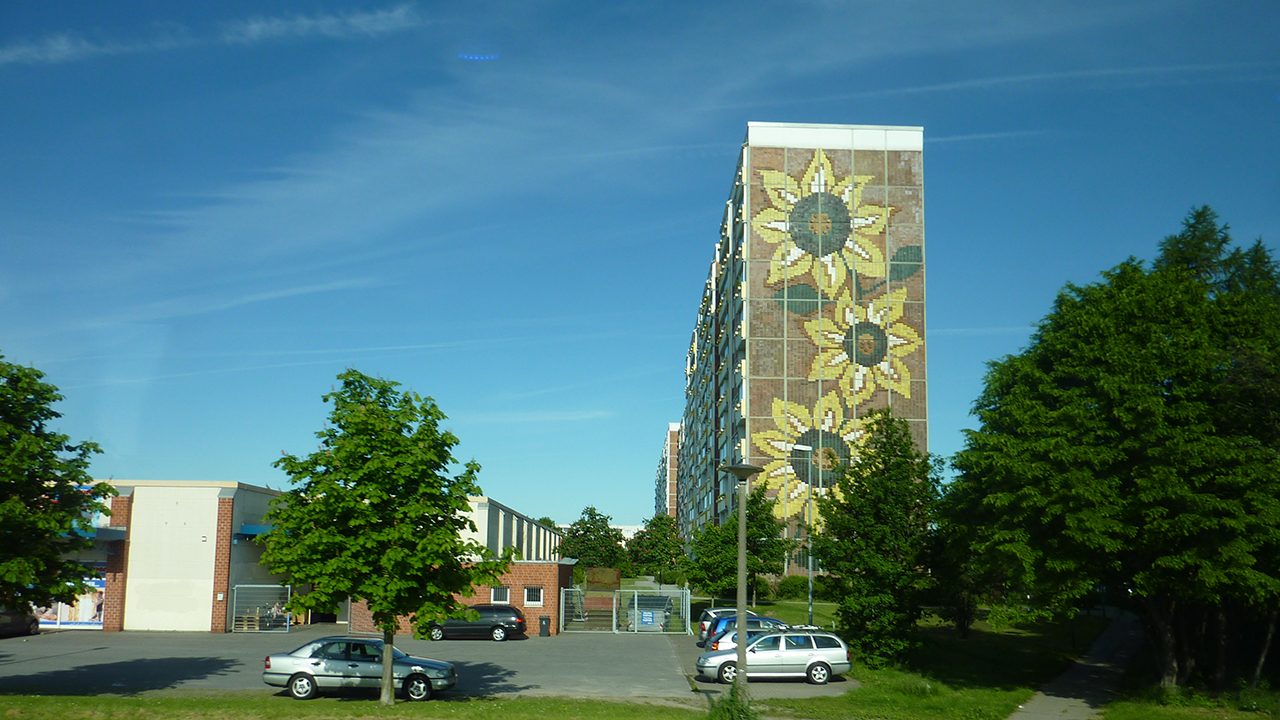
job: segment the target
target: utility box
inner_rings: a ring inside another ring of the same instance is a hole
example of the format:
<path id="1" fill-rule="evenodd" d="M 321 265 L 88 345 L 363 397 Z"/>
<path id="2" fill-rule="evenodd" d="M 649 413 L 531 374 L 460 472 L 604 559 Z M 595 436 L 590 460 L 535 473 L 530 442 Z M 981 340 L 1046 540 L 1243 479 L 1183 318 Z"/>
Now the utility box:
<path id="1" fill-rule="evenodd" d="M 539 619 L 539 636 L 544 637 L 550 637 L 550 617 L 546 616 L 541 616 Z"/>

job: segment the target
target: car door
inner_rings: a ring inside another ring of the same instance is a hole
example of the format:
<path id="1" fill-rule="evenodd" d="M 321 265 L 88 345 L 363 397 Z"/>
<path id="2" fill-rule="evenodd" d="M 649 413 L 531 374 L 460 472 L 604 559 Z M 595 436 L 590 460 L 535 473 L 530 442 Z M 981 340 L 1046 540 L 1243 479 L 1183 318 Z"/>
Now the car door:
<path id="1" fill-rule="evenodd" d="M 784 634 L 782 642 L 782 672 L 791 675 L 802 675 L 806 672 L 809 662 L 813 659 L 815 652 L 812 638 L 808 635 L 802 634 Z"/>
<path id="2" fill-rule="evenodd" d="M 349 685 L 355 687 L 380 687 L 382 671 L 381 644 L 373 641 L 366 642 L 351 642 L 349 656 L 350 662 L 348 668 L 350 672 L 344 678 Z"/>
<path id="3" fill-rule="evenodd" d="M 344 683 L 344 677 L 348 672 L 348 643 L 344 641 L 330 641 L 322 644 L 313 652 L 308 664 L 318 686 L 326 688 L 342 687 Z"/>
<path id="4" fill-rule="evenodd" d="M 783 672 L 783 661 L 779 635 L 767 635 L 748 647 L 747 654 L 747 664 L 748 674 L 771 675 Z"/>

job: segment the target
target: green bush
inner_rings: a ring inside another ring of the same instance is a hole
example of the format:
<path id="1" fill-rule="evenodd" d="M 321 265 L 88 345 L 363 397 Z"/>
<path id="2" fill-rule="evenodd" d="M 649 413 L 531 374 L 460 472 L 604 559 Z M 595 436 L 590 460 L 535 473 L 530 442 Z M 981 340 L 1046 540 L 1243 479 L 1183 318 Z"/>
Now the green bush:
<path id="1" fill-rule="evenodd" d="M 793 575 L 782 578 L 777 585 L 776 593 L 776 597 L 780 599 L 788 599 L 793 600 L 806 599 L 808 595 L 808 580 L 806 576 L 799 576 Z"/>

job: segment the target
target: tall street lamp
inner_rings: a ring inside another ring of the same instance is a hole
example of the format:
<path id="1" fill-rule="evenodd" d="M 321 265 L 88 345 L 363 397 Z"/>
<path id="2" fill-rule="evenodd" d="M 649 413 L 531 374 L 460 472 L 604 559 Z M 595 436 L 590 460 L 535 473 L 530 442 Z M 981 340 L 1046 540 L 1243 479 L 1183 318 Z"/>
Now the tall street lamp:
<path id="1" fill-rule="evenodd" d="M 733 474 L 738 479 L 738 547 L 737 570 L 736 627 L 738 635 L 735 686 L 739 697 L 745 700 L 747 688 L 746 684 L 747 672 L 746 652 L 747 638 L 746 602 L 747 594 L 746 535 L 747 515 L 746 508 L 750 477 L 763 471 L 762 467 L 744 463 L 719 465 L 719 470 Z"/>
<path id="2" fill-rule="evenodd" d="M 813 453 L 813 446 L 795 444 L 792 449 L 810 452 L 808 460 L 805 465 L 806 473 L 807 497 L 806 520 L 805 532 L 806 536 L 806 552 L 808 583 L 808 625 L 813 626 L 813 575 L 812 536 L 813 490 L 812 477 Z"/>

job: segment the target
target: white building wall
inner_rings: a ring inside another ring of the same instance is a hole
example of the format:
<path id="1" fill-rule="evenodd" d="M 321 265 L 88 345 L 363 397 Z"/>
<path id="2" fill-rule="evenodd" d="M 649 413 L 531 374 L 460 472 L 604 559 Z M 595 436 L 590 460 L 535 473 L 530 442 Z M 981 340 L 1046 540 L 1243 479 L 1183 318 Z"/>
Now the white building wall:
<path id="1" fill-rule="evenodd" d="M 128 588 L 125 599 L 124 630 L 152 630 L 209 631 L 211 626 L 218 487 L 134 487 L 129 539 Z"/>

